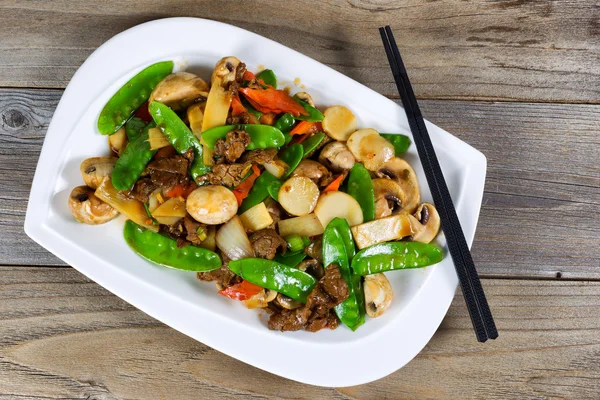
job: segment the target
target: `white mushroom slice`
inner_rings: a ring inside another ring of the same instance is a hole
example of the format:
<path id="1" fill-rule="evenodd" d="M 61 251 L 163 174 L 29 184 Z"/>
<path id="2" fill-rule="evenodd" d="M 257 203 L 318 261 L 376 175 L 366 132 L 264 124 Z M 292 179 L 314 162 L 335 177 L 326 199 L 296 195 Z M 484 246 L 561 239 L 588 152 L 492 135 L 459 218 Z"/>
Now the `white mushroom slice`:
<path id="1" fill-rule="evenodd" d="M 84 160 L 80 166 L 80 171 L 83 179 L 88 187 L 95 189 L 101 184 L 105 177 L 107 177 L 111 175 L 115 165 L 117 158 L 113 157 L 93 157 Z"/>
<path id="2" fill-rule="evenodd" d="M 331 220 L 337 217 L 346 219 L 350 226 L 361 224 L 364 220 L 362 210 L 358 202 L 351 196 L 346 193 L 339 191 L 333 191 L 322 194 L 318 201 L 314 211 L 324 228 Z"/>
<path id="3" fill-rule="evenodd" d="M 405 194 L 406 200 L 402 206 L 402 211 L 413 214 L 420 202 L 420 190 L 418 180 L 415 172 L 408 162 L 403 159 L 397 157 L 393 157 L 388 161 L 380 166 L 377 170 L 377 175 L 381 177 L 389 177 L 401 186 Z"/>
<path id="4" fill-rule="evenodd" d="M 176 111 L 182 110 L 199 100 L 206 99 L 208 95 L 209 85 L 201 78 L 189 72 L 177 72 L 169 75 L 159 82 L 152 92 L 148 101 L 149 105 L 154 101 L 161 102 Z"/>
<path id="5" fill-rule="evenodd" d="M 322 122 L 322 126 L 325 133 L 332 138 L 339 141 L 347 141 L 348 139 L 356 130 L 357 123 L 354 115 L 346 106 L 334 106 L 326 109 L 323 113 L 324 117 Z"/>
<path id="6" fill-rule="evenodd" d="M 335 172 L 339 172 L 350 169 L 355 165 L 355 158 L 348 148 L 345 143 L 336 141 L 334 141 L 326 145 L 321 151 L 319 158 L 319 162 Z"/>
<path id="7" fill-rule="evenodd" d="M 366 168 L 371 171 L 376 171 L 387 161 L 394 157 L 395 151 L 394 146 L 387 140 L 379 135 L 377 131 L 370 128 L 355 131 L 347 140 L 347 146 L 357 160 L 363 163 Z"/>
<path id="8" fill-rule="evenodd" d="M 319 188 L 313 181 L 306 177 L 295 176 L 284 182 L 279 191 L 278 200 L 283 209 L 290 214 L 297 216 L 301 216 L 309 214 L 314 210 L 319 198 Z"/>
<path id="9" fill-rule="evenodd" d="M 278 293 L 275 302 L 277 304 L 283 308 L 290 310 L 298 308 L 302 306 L 303 304 L 291 298 L 280 293 Z"/>
<path id="10" fill-rule="evenodd" d="M 375 209 L 375 218 L 377 219 L 399 213 L 402 209 L 403 204 L 406 202 L 406 196 L 401 186 L 396 182 L 390 179 L 383 178 L 372 179 L 374 189 Z"/>
<path id="11" fill-rule="evenodd" d="M 224 223 L 228 221 L 237 213 L 238 205 L 236 198 L 232 191 L 220 185 L 210 185 L 196 188 L 188 197 L 186 203 L 186 208 L 188 212 L 193 218 L 199 222 L 210 225 L 215 225 Z"/>
<path id="12" fill-rule="evenodd" d="M 387 277 L 382 273 L 378 273 L 376 274 L 368 275 L 364 277 L 364 282 L 363 286 L 364 288 L 366 312 L 369 317 L 376 318 L 382 315 L 390 307 L 393 297 L 393 289 Z"/>
<path id="13" fill-rule="evenodd" d="M 429 243 L 436 237 L 439 232 L 440 226 L 440 217 L 435 207 L 431 204 L 427 203 L 423 203 L 418 208 L 414 215 L 415 216 L 409 215 L 411 226 L 413 232 L 412 236 L 412 240 L 418 242 Z"/>
<path id="14" fill-rule="evenodd" d="M 292 173 L 292 176 L 296 176 L 305 177 L 310 179 L 316 183 L 323 177 L 329 174 L 327 168 L 317 161 L 305 159 L 301 161 Z"/>
<path id="15" fill-rule="evenodd" d="M 95 196 L 94 191 L 92 188 L 85 186 L 80 186 L 75 188 L 74 188 L 70 194 L 68 202 L 69 208 L 74 218 L 79 222 L 91 225 L 103 224 L 113 219 L 120 213 L 112 207 Z"/>
<path id="16" fill-rule="evenodd" d="M 401 214 L 378 219 L 355 226 L 350 227 L 356 244 L 359 250 L 376 244 L 399 239 L 409 236 L 413 233 L 410 220 L 408 214 Z"/>
<path id="17" fill-rule="evenodd" d="M 298 92 L 292 97 L 294 97 L 307 103 L 313 107 L 315 107 L 315 104 L 312 97 L 309 93 L 305 92 Z"/>

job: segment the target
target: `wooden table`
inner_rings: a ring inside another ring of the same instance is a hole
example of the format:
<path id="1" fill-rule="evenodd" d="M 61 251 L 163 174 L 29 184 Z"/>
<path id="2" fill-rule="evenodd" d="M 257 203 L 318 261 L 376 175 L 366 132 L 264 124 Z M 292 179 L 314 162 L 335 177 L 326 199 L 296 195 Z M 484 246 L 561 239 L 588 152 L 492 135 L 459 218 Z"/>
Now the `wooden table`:
<path id="1" fill-rule="evenodd" d="M 509 0 L 446 1 L 424 0 L 390 1 L 251 2 L 181 0 L 174 2 L 96 0 L 87 2 L 3 0 L 0 9 L 0 399 L 68 399 L 317 398 L 477 398 L 496 399 L 545 398 L 600 399 L 600 73 L 600 6 L 596 0 L 531 1 Z M 74 72 L 94 49 L 115 34 L 139 23 L 168 16 L 195 16 L 224 21 L 269 37 L 320 61 L 396 100 L 397 96 L 376 28 L 391 23 L 426 117 L 483 152 L 488 157 L 488 177 L 473 252 L 501 335 L 498 341 L 477 344 L 459 292 L 438 332 L 422 352 L 402 370 L 371 384 L 341 389 L 319 388 L 292 382 L 236 361 L 163 325 L 101 288 L 28 239 L 22 229 L 31 182 L 48 124 L 64 88 Z"/>

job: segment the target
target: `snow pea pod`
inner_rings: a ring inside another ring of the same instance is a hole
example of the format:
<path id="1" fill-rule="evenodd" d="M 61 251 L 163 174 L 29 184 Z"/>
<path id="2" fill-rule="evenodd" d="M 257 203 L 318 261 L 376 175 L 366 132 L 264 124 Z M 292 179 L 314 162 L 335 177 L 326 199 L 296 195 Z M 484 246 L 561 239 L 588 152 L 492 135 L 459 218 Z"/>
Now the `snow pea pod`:
<path id="1" fill-rule="evenodd" d="M 349 174 L 347 186 L 347 193 L 353 197 L 359 204 L 363 213 L 364 222 L 373 221 L 375 214 L 374 187 L 369 172 L 362 163 L 356 162 L 352 168 Z"/>
<path id="2" fill-rule="evenodd" d="M 247 258 L 238 260 L 231 261 L 227 264 L 232 271 L 246 280 L 257 285 L 283 294 L 295 300 L 306 303 L 307 298 L 316 283 L 316 279 L 307 273 L 296 268 L 273 261 L 257 258 Z"/>
<path id="3" fill-rule="evenodd" d="M 394 147 L 395 151 L 395 156 L 398 157 L 407 151 L 411 143 L 410 138 L 407 136 L 400 134 L 391 134 L 381 133 L 380 135 L 392 143 Z"/>
<path id="4" fill-rule="evenodd" d="M 253 185 L 248 195 L 243 201 L 241 205 L 238 210 L 239 215 L 240 214 L 257 205 L 264 200 L 269 196 L 268 187 L 275 182 L 280 180 L 265 170 L 256 180 Z"/>
<path id="5" fill-rule="evenodd" d="M 277 88 L 277 80 L 276 76 L 273 71 L 269 69 L 266 69 L 262 71 L 257 75 L 256 74 L 256 78 L 261 80 L 267 85 L 269 85 L 273 87 L 273 88 Z"/>
<path id="6" fill-rule="evenodd" d="M 299 120 L 303 120 L 311 122 L 320 122 L 324 120 L 324 115 L 317 109 L 304 101 L 294 97 L 293 99 L 300 104 L 304 108 L 308 115 L 300 115 L 294 118 Z"/>
<path id="7" fill-rule="evenodd" d="M 118 190 L 128 190 L 133 186 L 145 169 L 148 164 L 157 150 L 150 150 L 150 145 L 148 141 L 148 130 L 156 126 L 153 121 L 144 127 L 141 133 L 134 135 L 117 161 L 114 167 L 111 178 L 113 186 Z"/>
<path id="8" fill-rule="evenodd" d="M 149 105 L 149 111 L 153 119 L 171 144 L 175 148 L 178 153 L 183 154 L 191 147 L 194 152 L 194 159 L 192 164 L 188 170 L 193 179 L 198 183 L 198 178 L 210 171 L 210 167 L 205 165 L 203 159 L 203 151 L 201 143 L 184 122 L 178 117 L 176 113 L 167 106 L 159 102 L 155 101 Z"/>
<path id="9" fill-rule="evenodd" d="M 334 218 L 327 226 L 323 234 L 322 245 L 323 265 L 326 267 L 333 263 L 338 265 L 342 276 L 348 285 L 348 298 L 343 302 L 334 308 L 340 320 L 353 331 L 364 323 L 365 308 L 364 299 L 364 293 L 362 289 L 361 277 L 353 272 L 350 266 L 351 255 L 354 255 L 355 247 L 350 228 L 346 220 L 341 218 Z"/>
<path id="10" fill-rule="evenodd" d="M 220 257 L 216 253 L 209 250 L 191 245 L 183 248 L 178 248 L 175 240 L 166 237 L 158 233 L 150 231 L 141 227 L 129 219 L 125 222 L 124 231 L 124 238 L 131 249 L 144 259 L 163 266 L 181 270 L 200 272 L 210 271 L 218 268 L 222 265 Z"/>
<path id="11" fill-rule="evenodd" d="M 285 133 L 286 132 L 290 131 L 295 123 L 295 117 L 290 113 L 286 113 L 282 115 L 278 118 L 278 119 L 273 126 L 281 131 Z"/>
<path id="12" fill-rule="evenodd" d="M 301 144 L 304 150 L 304 154 L 303 158 L 310 156 L 313 151 L 319 146 L 324 139 L 325 138 L 325 134 L 321 132 L 315 134 L 308 138 L 304 141 Z"/>
<path id="13" fill-rule="evenodd" d="M 142 70 L 121 87 L 111 98 L 103 108 L 98 119 L 97 126 L 101 134 L 106 135 L 111 135 L 120 129 L 136 110 L 148 100 L 154 87 L 163 79 L 172 72 L 173 66 L 173 61 L 166 61 L 153 64 Z"/>
<path id="14" fill-rule="evenodd" d="M 267 189 L 269 196 L 278 202 L 278 194 L 283 183 L 281 180 L 275 180 L 277 181 L 273 181 L 268 185 Z"/>
<path id="15" fill-rule="evenodd" d="M 393 270 L 420 268 L 441 262 L 443 255 L 443 251 L 439 248 L 433 245 L 419 242 L 389 242 L 374 245 L 359 251 L 352 260 L 352 267 L 357 274 L 362 276 L 372 274 Z"/>
<path id="16" fill-rule="evenodd" d="M 288 147 L 280 154 L 279 158 L 287 164 L 289 168 L 282 178 L 284 179 L 291 175 L 296 168 L 302 160 L 304 154 L 304 150 L 302 144 L 295 143 Z"/>
<path id="17" fill-rule="evenodd" d="M 205 143 L 210 149 L 214 149 L 215 144 L 218 139 L 225 139 L 226 135 L 233 130 L 242 130 L 248 133 L 251 139 L 250 143 L 246 149 L 249 150 L 269 148 L 279 147 L 284 144 L 284 137 L 282 132 L 278 129 L 272 126 L 255 124 L 242 124 L 238 125 L 228 125 L 215 127 L 207 130 L 202 133 L 202 138 Z"/>
<path id="18" fill-rule="evenodd" d="M 131 141 L 143 131 L 147 124 L 140 118 L 134 117 L 127 121 L 125 125 L 127 139 Z"/>

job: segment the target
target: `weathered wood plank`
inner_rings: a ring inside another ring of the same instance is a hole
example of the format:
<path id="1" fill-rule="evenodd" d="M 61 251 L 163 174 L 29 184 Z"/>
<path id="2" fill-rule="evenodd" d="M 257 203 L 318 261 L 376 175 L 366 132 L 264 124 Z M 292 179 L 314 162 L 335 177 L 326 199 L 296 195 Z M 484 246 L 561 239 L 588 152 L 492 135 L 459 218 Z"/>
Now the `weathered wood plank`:
<path id="1" fill-rule="evenodd" d="M 400 371 L 371 384 L 341 389 L 328 389 L 299 384 L 256 369 L 224 355 L 161 324 L 112 295 L 70 268 L 0 267 L 0 398 L 32 398 L 53 399 L 66 398 L 87 399 L 212 398 L 231 399 L 240 397 L 262 399 L 298 398 L 377 399 L 410 398 L 478 398 L 495 399 L 518 398 L 564 398 L 591 399 L 600 396 L 600 282 L 485 280 L 484 285 L 500 331 L 499 340 L 482 344 L 476 343 L 461 294 L 457 295 L 440 329 L 419 356 Z"/>
<path id="2" fill-rule="evenodd" d="M 486 276 L 552 277 L 559 273 L 566 278 L 600 278 L 600 257 L 596 252 L 581 251 L 582 247 L 591 249 L 600 247 L 600 170 L 597 164 L 600 148 L 598 136 L 600 122 L 597 117 L 600 105 L 565 105 L 447 101 L 422 101 L 422 109 L 428 118 L 482 151 L 488 158 L 488 177 L 480 221 L 473 250 L 480 272 Z M 30 241 L 24 234 L 22 227 L 31 182 L 46 129 L 61 92 L 57 90 L 0 89 L 0 158 L 0 185 L 5 189 L 0 205 L 0 264 L 63 265 L 60 261 Z"/>
<path id="3" fill-rule="evenodd" d="M 274 0 L 248 2 L 213 0 L 200 2 L 187 0 L 165 3 L 143 0 L 124 2 L 115 0 L 91 1 L 28 1 L 8 0 L 0 3 L 0 26 L 4 27 L 0 41 L 0 86 L 64 87 L 77 68 L 95 48 L 114 35 L 137 24 L 158 18 L 186 15 L 218 20 L 239 26 L 280 42 L 325 63 L 387 95 L 397 96 L 376 28 L 389 23 L 393 26 L 418 96 L 422 98 L 558 101 L 598 103 L 600 98 L 600 40 L 600 8 L 595 0 L 536 1 L 530 2 L 509 0 L 487 1 L 434 1 L 412 0 L 401 2 L 340 1 L 336 0 L 282 2 Z"/>

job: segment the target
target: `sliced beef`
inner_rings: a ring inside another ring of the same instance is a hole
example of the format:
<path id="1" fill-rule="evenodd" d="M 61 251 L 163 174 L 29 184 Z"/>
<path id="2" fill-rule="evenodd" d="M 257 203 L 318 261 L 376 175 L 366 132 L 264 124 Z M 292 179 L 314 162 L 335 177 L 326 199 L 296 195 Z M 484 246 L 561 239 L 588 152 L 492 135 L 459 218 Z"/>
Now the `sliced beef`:
<path id="1" fill-rule="evenodd" d="M 250 143 L 251 139 L 247 132 L 240 130 L 234 130 L 227 133 L 225 140 L 221 139 L 218 139 L 214 146 L 213 157 L 216 164 L 225 163 L 234 163 L 244 152 L 246 148 Z"/>
<path id="2" fill-rule="evenodd" d="M 320 263 L 322 263 L 322 236 L 320 236 L 314 239 L 313 239 L 311 243 L 304 249 L 304 253 L 308 255 L 310 257 L 316 260 Z"/>
<path id="3" fill-rule="evenodd" d="M 232 188 L 238 185 L 244 177 L 248 169 L 248 165 L 234 163 L 236 164 L 218 164 L 212 167 L 212 171 L 207 174 L 203 177 L 204 180 L 208 180 L 211 185 L 223 185 Z"/>
<path id="4" fill-rule="evenodd" d="M 230 270 L 227 265 L 230 260 L 227 256 L 219 252 L 219 256 L 220 255 L 223 262 L 223 265 L 218 269 L 207 272 L 198 272 L 196 277 L 200 280 L 205 281 L 214 281 L 218 289 L 222 290 L 233 285 L 242 281 L 242 279 Z"/>
<path id="5" fill-rule="evenodd" d="M 172 225 L 167 225 L 161 224 L 159 227 L 159 233 L 177 241 L 177 247 L 181 248 L 189 245 L 191 243 L 186 239 L 187 235 L 187 232 L 184 225 L 184 220 L 180 219 L 179 221 Z"/>
<path id="6" fill-rule="evenodd" d="M 285 252 L 287 245 L 286 241 L 280 236 L 277 233 L 274 229 L 263 229 L 252 234 L 249 238 L 255 251 L 257 257 L 263 258 L 271 260 L 274 258 L 277 251 L 279 248 L 283 252 Z"/>
<path id="7" fill-rule="evenodd" d="M 129 191 L 129 195 L 135 199 L 144 203 L 148 203 L 150 194 L 155 190 L 161 186 L 154 183 L 150 177 L 142 177 L 134 184 L 133 188 Z"/>
<path id="8" fill-rule="evenodd" d="M 188 158 L 182 155 L 176 155 L 171 157 L 166 158 L 162 158 L 156 159 L 150 162 L 147 167 L 147 171 L 150 173 L 157 171 L 165 172 L 175 174 L 186 175 L 190 162 Z M 193 152 L 192 154 L 192 160 L 193 158 Z"/>
<path id="9" fill-rule="evenodd" d="M 257 122 L 256 118 L 254 117 L 250 114 L 246 112 L 243 112 L 235 116 L 229 116 L 226 121 L 226 123 L 230 125 L 243 124 L 256 124 Z"/>
<path id="10" fill-rule="evenodd" d="M 328 327 L 334 330 L 337 326 L 337 319 L 332 309 L 348 298 L 348 287 L 337 265 L 331 264 L 327 268 L 324 276 L 318 281 L 313 290 L 308 296 L 306 304 L 299 308 L 292 310 L 283 309 L 279 311 L 275 311 L 270 317 L 268 324 L 269 329 L 284 331 L 296 331 L 303 328 L 313 332 Z"/>
<path id="11" fill-rule="evenodd" d="M 187 213 L 183 220 L 183 224 L 186 231 L 186 240 L 190 242 L 195 245 L 198 245 L 202 243 L 198 236 L 197 232 L 199 228 L 207 229 L 206 225 L 199 222 L 194 219 Z"/>
<path id="12" fill-rule="evenodd" d="M 267 163 L 272 162 L 275 157 L 277 153 L 277 148 L 270 148 L 268 149 L 258 149 L 245 152 L 241 158 L 240 162 L 249 163 L 253 163 L 263 165 Z"/>

